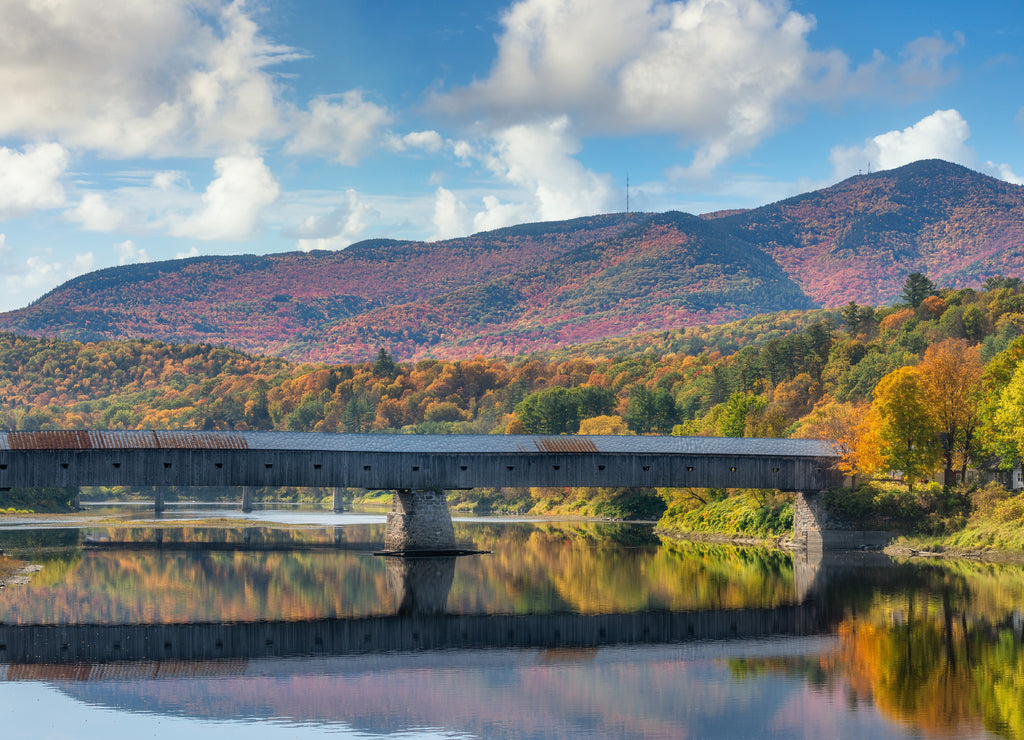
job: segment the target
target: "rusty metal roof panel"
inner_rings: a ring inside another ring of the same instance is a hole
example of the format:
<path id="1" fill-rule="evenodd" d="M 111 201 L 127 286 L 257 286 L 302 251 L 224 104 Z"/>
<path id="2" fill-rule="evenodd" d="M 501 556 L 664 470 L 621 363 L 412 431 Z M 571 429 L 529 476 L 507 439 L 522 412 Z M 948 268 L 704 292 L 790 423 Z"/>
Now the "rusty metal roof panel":
<path id="1" fill-rule="evenodd" d="M 588 437 L 546 437 L 542 438 L 534 438 L 534 442 L 537 449 L 542 452 L 555 453 L 595 453 L 599 451 L 595 442 Z"/>
<path id="2" fill-rule="evenodd" d="M 150 430 L 105 430 L 89 432 L 93 447 L 97 449 L 154 449 L 159 447 L 156 433 Z"/>
<path id="3" fill-rule="evenodd" d="M 248 449 L 247 441 L 242 434 L 234 432 L 191 431 L 156 431 L 155 433 L 159 447 L 165 449 L 227 450 L 241 450 Z"/>
<path id="4" fill-rule="evenodd" d="M 16 450 L 78 450 L 91 449 L 91 445 L 88 432 L 71 430 L 62 430 L 60 431 L 27 431 L 7 432 L 7 438 L 9 449 Z"/>

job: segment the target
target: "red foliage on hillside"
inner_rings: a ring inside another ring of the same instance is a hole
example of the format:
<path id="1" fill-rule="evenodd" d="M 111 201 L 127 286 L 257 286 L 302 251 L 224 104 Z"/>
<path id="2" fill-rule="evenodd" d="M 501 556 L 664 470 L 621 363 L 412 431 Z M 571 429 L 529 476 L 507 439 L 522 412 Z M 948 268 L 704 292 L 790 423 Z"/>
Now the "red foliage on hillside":
<path id="1" fill-rule="evenodd" d="M 111 268 L 72 280 L 27 308 L 0 315 L 0 331 L 82 340 L 143 337 L 172 342 L 203 342 L 299 360 L 354 361 L 372 357 L 378 346 L 389 346 L 399 358 L 506 355 L 643 332 L 715 323 L 768 311 L 845 304 L 885 304 L 897 300 L 907 274 L 921 271 L 942 287 L 975 287 L 993 275 L 1024 276 L 1024 189 L 945 162 L 930 159 L 894 170 L 854 177 L 833 186 L 756 209 L 691 216 L 680 214 L 616 214 L 515 227 L 437 243 L 368 240 L 340 252 L 203 258 Z"/>

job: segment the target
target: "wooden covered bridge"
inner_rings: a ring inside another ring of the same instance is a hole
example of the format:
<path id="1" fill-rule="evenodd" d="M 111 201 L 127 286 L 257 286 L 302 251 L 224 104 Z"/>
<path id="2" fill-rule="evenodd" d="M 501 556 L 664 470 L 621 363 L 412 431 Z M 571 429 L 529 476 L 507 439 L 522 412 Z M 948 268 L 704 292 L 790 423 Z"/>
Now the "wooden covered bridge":
<path id="1" fill-rule="evenodd" d="M 418 435 L 187 431 L 77 431 L 0 432 L 0 488 L 106 486 L 237 486 L 243 488 L 243 508 L 248 508 L 248 487 L 261 486 L 347 487 L 395 490 L 393 509 L 388 518 L 386 549 L 392 552 L 454 550 L 454 533 L 443 490 L 479 487 L 669 487 L 768 488 L 813 494 L 842 480 L 834 466 L 839 456 L 831 442 L 815 440 L 647 436 Z"/>

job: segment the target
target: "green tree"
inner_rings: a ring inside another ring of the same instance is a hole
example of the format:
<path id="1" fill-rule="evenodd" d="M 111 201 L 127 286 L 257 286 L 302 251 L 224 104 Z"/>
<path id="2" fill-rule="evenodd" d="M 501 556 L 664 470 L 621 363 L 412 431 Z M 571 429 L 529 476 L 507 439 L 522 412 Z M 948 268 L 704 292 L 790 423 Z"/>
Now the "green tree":
<path id="1" fill-rule="evenodd" d="M 400 372 L 398 367 L 386 350 L 380 346 L 377 357 L 373 365 L 373 374 L 378 377 L 385 378 L 392 380 L 396 378 Z"/>
<path id="2" fill-rule="evenodd" d="M 748 416 L 761 412 L 767 405 L 767 400 L 762 396 L 738 392 L 731 395 L 719 418 L 719 432 L 726 437 L 743 437 L 746 429 Z"/>
<path id="3" fill-rule="evenodd" d="M 916 310 L 928 296 L 937 295 L 937 291 L 933 282 L 923 274 L 919 272 L 914 272 L 907 276 L 904 285 L 902 295 L 904 302 Z"/>
<path id="4" fill-rule="evenodd" d="M 852 300 L 840 310 L 840 315 L 846 325 L 850 334 L 856 333 L 860 320 L 860 309 L 857 303 Z"/>
<path id="5" fill-rule="evenodd" d="M 637 385 L 630 390 L 629 404 L 623 418 L 626 422 L 630 430 L 642 434 L 654 431 L 660 434 L 668 434 L 679 420 L 679 415 L 675 400 L 671 393 L 665 389 L 660 389 L 653 391 L 642 385 Z"/>

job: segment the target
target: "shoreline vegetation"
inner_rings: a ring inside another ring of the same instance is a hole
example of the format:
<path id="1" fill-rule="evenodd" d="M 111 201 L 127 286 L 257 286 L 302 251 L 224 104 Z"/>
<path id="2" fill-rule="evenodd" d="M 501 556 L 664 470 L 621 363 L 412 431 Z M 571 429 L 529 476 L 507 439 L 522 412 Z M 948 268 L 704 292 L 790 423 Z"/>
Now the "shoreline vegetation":
<path id="1" fill-rule="evenodd" d="M 449 493 L 449 507 L 454 515 L 615 522 L 651 523 L 658 536 L 678 540 L 792 549 L 793 495 L 775 491 L 689 491 L 689 505 L 679 504 L 679 492 L 659 490 L 595 489 L 558 489 L 557 495 L 550 489 L 478 489 Z M 1010 562 L 1024 561 L 1024 534 L 1018 523 L 1024 499 L 994 482 L 981 486 L 943 488 L 934 482 L 912 491 L 898 481 L 866 482 L 853 489 L 834 489 L 824 494 L 826 511 L 846 529 L 894 531 L 899 535 L 884 551 L 897 557 L 948 557 Z M 0 509 L 0 522 L 27 517 L 55 524 L 126 527 L 139 526 L 133 522 L 71 509 L 66 496 L 51 496 L 45 499 L 58 505 L 48 511 L 9 507 Z M 257 504 L 318 506 L 329 512 L 332 499 L 315 489 L 268 489 L 256 497 Z M 391 491 L 346 491 L 345 510 L 384 514 L 391 506 Z M 253 521 L 220 514 L 185 520 L 147 521 L 146 527 L 251 526 Z M 114 489 L 87 489 L 91 503 L 113 502 L 146 504 L 151 500 L 151 494 Z M 196 498 L 172 489 L 166 495 L 167 503 L 232 503 L 238 495 L 227 488 L 220 496 Z M 259 522 L 259 526 L 289 527 L 306 525 L 282 525 Z M 659 517 L 658 501 L 664 502 Z"/>

